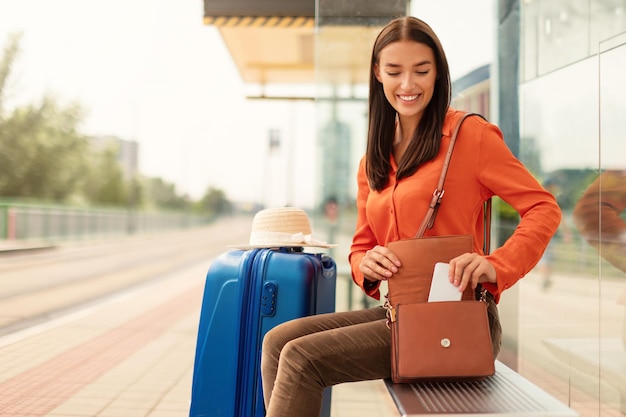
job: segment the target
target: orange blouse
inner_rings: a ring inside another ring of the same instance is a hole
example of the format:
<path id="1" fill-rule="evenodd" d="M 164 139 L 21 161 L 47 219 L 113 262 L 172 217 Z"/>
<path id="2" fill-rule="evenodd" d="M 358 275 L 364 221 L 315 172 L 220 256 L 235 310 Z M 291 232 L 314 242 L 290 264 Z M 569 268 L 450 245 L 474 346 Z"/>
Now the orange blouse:
<path id="1" fill-rule="evenodd" d="M 472 116 L 465 120 L 458 135 L 444 186 L 445 193 L 438 211 L 434 227 L 425 232 L 424 236 L 473 234 L 474 251 L 482 254 L 483 238 L 483 203 L 495 194 L 511 205 L 521 215 L 521 220 L 513 235 L 500 247 L 486 257 L 496 269 L 497 283 L 482 283 L 499 301 L 500 293 L 513 285 L 536 265 L 560 223 L 561 212 L 553 195 L 544 189 L 507 147 L 498 128 L 479 117 Z M 365 157 L 361 160 L 358 172 L 357 223 L 349 257 L 354 282 L 363 289 L 364 276 L 359 269 L 359 265 L 366 251 L 377 245 L 383 246 L 392 241 L 414 237 L 428 208 L 433 192 L 436 188 L 450 140 L 451 131 L 462 113 L 450 108 L 444 122 L 441 148 L 436 158 L 422 165 L 412 176 L 396 181 L 397 165 L 391 153 L 391 169 L 387 186 L 379 193 L 369 188 L 365 170 Z M 379 285 L 364 291 L 376 299 L 380 299 Z"/>

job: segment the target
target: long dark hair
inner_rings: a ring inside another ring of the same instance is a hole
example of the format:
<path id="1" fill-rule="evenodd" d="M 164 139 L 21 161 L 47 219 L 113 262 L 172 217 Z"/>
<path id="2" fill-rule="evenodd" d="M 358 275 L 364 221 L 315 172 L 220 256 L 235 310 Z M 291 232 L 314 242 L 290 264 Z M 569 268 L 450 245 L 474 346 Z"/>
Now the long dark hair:
<path id="1" fill-rule="evenodd" d="M 420 165 L 434 158 L 439 152 L 443 124 L 451 98 L 451 84 L 448 63 L 439 39 L 429 25 L 417 18 L 409 16 L 395 19 L 382 29 L 375 41 L 372 52 L 370 73 L 369 108 L 369 124 L 366 157 L 366 170 L 369 183 L 373 190 L 380 191 L 387 185 L 390 168 L 390 155 L 393 149 L 396 113 L 385 97 L 382 84 L 375 77 L 375 66 L 379 63 L 380 53 L 387 46 L 392 43 L 405 40 L 411 40 L 424 44 L 432 49 L 435 59 L 437 75 L 432 99 L 425 109 L 424 114 L 407 149 L 398 164 L 397 180 L 412 175 Z"/>

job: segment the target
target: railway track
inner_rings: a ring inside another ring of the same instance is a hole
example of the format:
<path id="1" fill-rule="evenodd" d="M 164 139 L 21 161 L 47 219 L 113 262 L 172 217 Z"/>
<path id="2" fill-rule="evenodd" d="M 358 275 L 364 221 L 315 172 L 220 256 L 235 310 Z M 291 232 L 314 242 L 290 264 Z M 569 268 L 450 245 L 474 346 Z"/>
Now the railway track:
<path id="1" fill-rule="evenodd" d="M 105 240 L 63 244 L 52 250 L 4 256 L 0 260 L 0 335 L 8 334 L 93 304 L 132 289 L 171 277 L 179 271 L 203 264 L 207 269 L 212 259 L 228 250 L 228 245 L 248 241 L 251 219 L 247 217 L 235 217 L 221 220 L 207 227 Z"/>

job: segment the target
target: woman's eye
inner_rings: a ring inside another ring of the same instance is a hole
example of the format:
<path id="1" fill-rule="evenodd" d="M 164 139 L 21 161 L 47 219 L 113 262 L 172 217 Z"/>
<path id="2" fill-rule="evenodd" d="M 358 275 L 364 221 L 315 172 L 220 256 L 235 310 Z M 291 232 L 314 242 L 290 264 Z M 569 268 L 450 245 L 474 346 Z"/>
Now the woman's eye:
<path id="1" fill-rule="evenodd" d="M 425 71 L 416 71 L 416 74 L 421 75 L 426 75 L 430 72 L 427 70 Z"/>
<path id="2" fill-rule="evenodd" d="M 390 76 L 397 76 L 401 73 L 397 72 L 387 72 L 387 75 Z"/>

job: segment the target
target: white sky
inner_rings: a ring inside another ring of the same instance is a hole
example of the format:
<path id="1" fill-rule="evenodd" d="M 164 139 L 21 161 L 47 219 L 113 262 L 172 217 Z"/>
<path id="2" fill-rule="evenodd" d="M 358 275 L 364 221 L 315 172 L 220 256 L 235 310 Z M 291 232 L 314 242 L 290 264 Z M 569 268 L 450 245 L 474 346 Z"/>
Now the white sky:
<path id="1" fill-rule="evenodd" d="M 286 191 L 275 193 L 274 181 L 284 181 L 284 169 L 290 165 L 296 175 L 291 183 L 307 182 L 314 170 L 315 117 L 313 104 L 245 101 L 245 87 L 216 29 L 202 24 L 203 2 L 197 0 L 0 0 L 0 47 L 5 48 L 8 33 L 22 32 L 21 53 L 14 68 L 10 91 L 13 104 L 23 104 L 39 100 L 46 91 L 53 94 L 63 103 L 79 102 L 89 111 L 82 130 L 85 134 L 118 136 L 124 139 L 137 140 L 140 145 L 140 170 L 144 175 L 158 176 L 177 184 L 178 190 L 198 199 L 210 185 L 223 189 L 231 199 L 282 204 Z M 446 50 L 454 79 L 492 60 L 493 52 L 493 0 L 466 1 L 462 0 L 412 1 L 413 14 L 427 21 L 439 35 Z M 267 163 L 267 131 L 272 128 L 280 129 L 292 142 L 283 155 L 273 155 Z M 297 205 L 309 206 L 313 197 L 306 187 L 295 187 L 291 192 Z M 291 165 L 285 162 L 286 154 L 293 157 Z"/>

